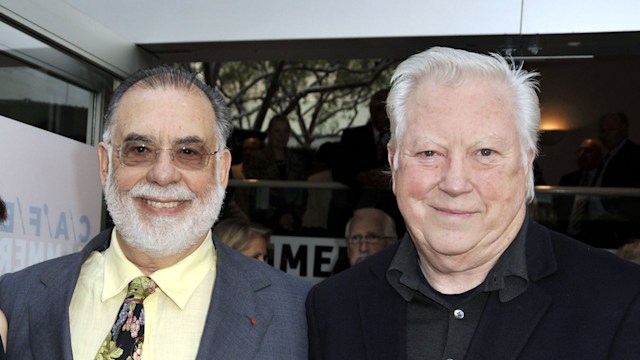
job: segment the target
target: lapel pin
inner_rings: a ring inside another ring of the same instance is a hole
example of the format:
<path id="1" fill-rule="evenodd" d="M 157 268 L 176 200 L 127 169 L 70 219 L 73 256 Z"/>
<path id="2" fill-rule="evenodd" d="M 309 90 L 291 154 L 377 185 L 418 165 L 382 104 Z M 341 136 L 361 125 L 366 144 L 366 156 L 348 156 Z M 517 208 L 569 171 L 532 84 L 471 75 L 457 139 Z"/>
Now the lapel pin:
<path id="1" fill-rule="evenodd" d="M 251 326 L 252 325 L 256 325 L 257 322 L 256 319 L 250 319 Z"/>

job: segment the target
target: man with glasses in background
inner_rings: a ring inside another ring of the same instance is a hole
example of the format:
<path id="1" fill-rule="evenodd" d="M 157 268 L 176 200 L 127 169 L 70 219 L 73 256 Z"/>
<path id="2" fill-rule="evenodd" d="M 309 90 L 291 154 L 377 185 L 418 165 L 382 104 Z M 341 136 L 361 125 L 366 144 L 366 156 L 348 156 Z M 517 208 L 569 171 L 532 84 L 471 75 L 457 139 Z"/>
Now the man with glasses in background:
<path id="1" fill-rule="evenodd" d="M 376 208 L 362 208 L 354 211 L 353 217 L 348 221 L 345 231 L 345 238 L 347 242 L 347 250 L 350 266 L 353 266 L 390 245 L 395 243 L 398 239 L 395 222 L 386 212 Z"/>
<path id="2" fill-rule="evenodd" d="M 163 66 L 135 73 L 116 90 L 107 111 L 103 141 L 98 146 L 100 174 L 107 206 L 116 228 L 102 231 L 82 252 L 45 262 L 0 279 L 0 308 L 6 313 L 9 323 L 7 354 L 9 358 L 33 359 L 299 359 L 306 357 L 307 347 L 304 300 L 309 287 L 307 283 L 232 250 L 210 233 L 223 204 L 231 159 L 226 143 L 232 129 L 229 112 L 221 96 L 193 74 Z"/>

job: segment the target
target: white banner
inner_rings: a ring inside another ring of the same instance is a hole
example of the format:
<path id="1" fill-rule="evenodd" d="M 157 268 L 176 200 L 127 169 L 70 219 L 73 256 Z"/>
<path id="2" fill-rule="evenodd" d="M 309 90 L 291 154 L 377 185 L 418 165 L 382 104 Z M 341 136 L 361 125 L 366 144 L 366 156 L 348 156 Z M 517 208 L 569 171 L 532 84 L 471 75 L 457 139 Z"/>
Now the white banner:
<path id="1" fill-rule="evenodd" d="M 285 272 L 315 281 L 319 281 L 330 276 L 341 251 L 346 252 L 346 243 L 345 239 L 339 238 L 294 237 L 290 236 L 271 236 L 270 241 L 273 247 L 273 266 Z"/>
<path id="2" fill-rule="evenodd" d="M 0 116 L 0 195 L 7 205 L 8 218 L 4 225 L 0 225 L 0 274 L 16 271 L 36 263 L 78 251 L 100 230 L 101 208 L 101 187 L 99 179 L 97 154 L 94 147 L 5 117 Z"/>

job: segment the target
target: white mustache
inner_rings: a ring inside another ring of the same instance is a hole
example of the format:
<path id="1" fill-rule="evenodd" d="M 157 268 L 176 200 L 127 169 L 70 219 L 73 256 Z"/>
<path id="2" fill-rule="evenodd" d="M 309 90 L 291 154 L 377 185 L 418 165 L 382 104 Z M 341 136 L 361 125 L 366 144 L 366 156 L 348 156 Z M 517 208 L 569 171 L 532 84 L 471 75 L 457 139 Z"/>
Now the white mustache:
<path id="1" fill-rule="evenodd" d="M 129 191 L 128 196 L 130 198 L 149 198 L 157 200 L 170 201 L 188 201 L 196 199 L 196 195 L 187 188 L 176 184 L 163 187 L 148 183 L 143 183 L 135 186 Z"/>

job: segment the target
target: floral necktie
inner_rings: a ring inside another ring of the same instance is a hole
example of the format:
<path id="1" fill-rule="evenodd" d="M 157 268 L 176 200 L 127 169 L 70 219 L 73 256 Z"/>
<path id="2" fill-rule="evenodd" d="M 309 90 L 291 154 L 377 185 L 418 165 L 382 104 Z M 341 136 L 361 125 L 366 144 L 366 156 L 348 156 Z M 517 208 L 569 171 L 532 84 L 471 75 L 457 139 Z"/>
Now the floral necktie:
<path id="1" fill-rule="evenodd" d="M 111 330 L 103 342 L 95 359 L 98 360 L 107 360 L 120 359 L 125 360 L 132 359 L 136 360 L 141 358 L 144 335 L 144 326 L 145 320 L 143 304 L 144 299 L 154 292 L 156 288 L 155 282 L 147 276 L 141 276 L 132 280 L 129 284 L 127 295 L 122 305 Z"/>

